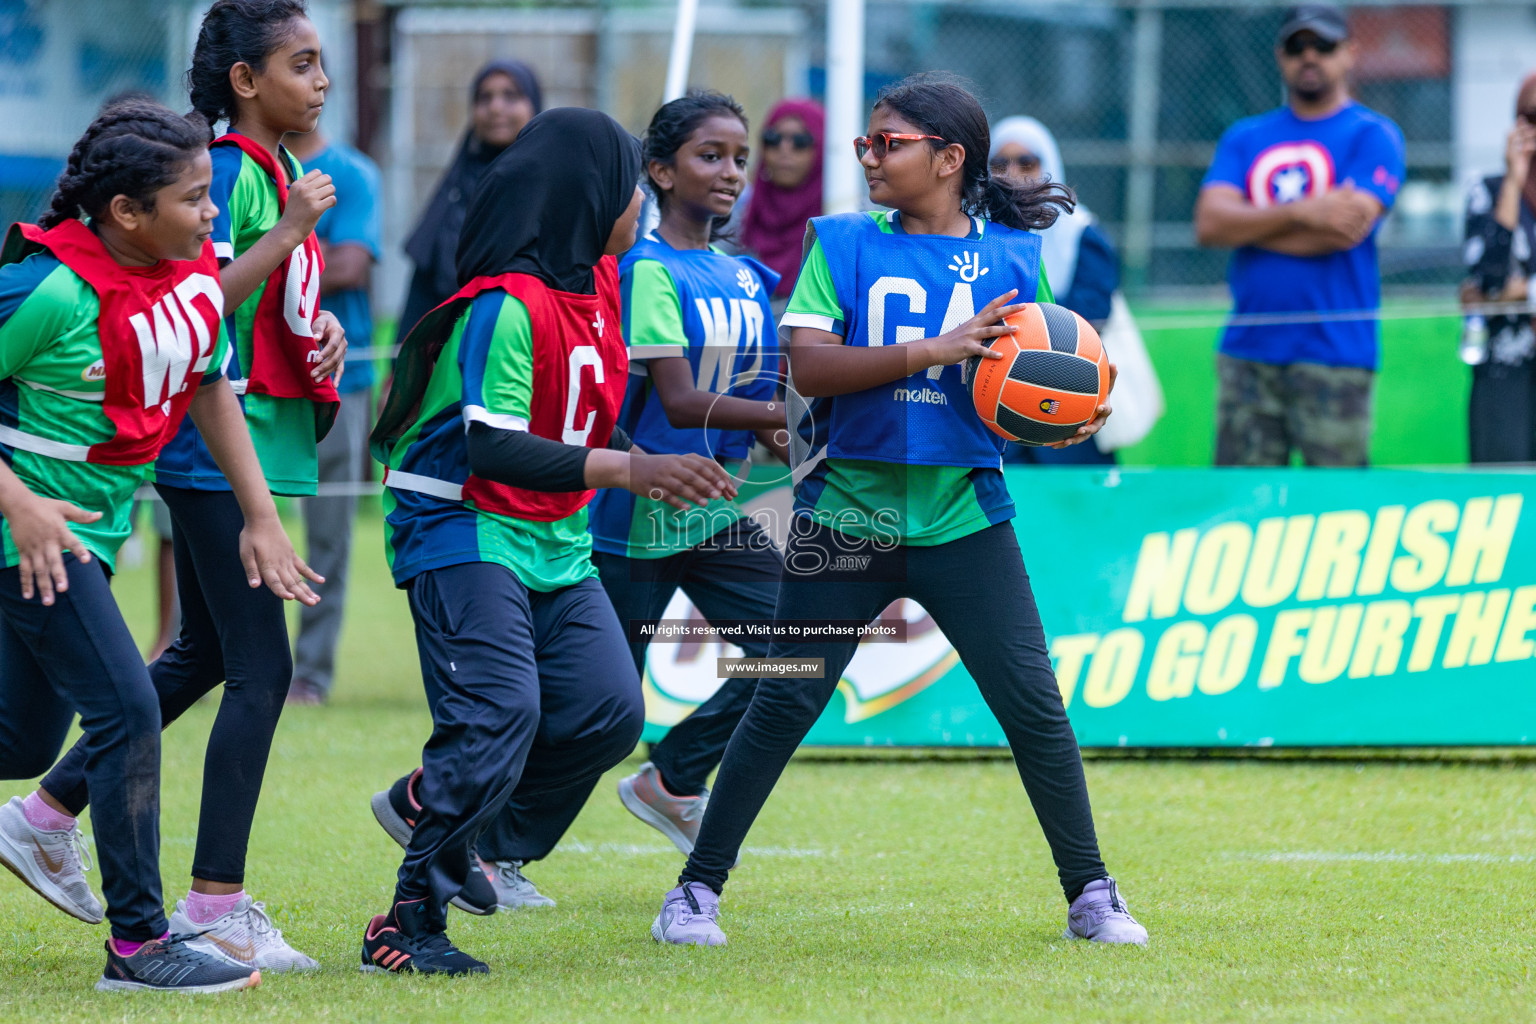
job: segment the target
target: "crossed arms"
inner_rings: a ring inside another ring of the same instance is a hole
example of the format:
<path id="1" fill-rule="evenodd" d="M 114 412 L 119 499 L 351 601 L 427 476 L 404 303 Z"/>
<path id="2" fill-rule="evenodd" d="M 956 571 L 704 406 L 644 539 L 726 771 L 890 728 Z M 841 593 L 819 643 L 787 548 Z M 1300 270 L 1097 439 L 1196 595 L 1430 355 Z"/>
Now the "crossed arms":
<path id="1" fill-rule="evenodd" d="M 1195 227 L 1198 244 L 1207 247 L 1229 247 L 1253 246 L 1293 256 L 1317 256 L 1350 249 L 1362 242 L 1384 211 L 1383 203 L 1374 195 L 1347 183 L 1321 195 L 1267 207 L 1258 207 L 1249 202 L 1242 191 L 1231 185 L 1216 183 L 1201 189 L 1195 209 Z"/>

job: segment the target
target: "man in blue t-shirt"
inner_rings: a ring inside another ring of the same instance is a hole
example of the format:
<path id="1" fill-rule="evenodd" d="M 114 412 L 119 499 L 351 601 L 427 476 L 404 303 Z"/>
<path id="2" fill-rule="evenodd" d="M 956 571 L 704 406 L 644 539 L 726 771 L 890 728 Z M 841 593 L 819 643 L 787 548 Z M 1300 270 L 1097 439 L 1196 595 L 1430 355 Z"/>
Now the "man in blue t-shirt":
<path id="1" fill-rule="evenodd" d="M 327 485 L 354 485 L 363 478 L 371 420 L 374 373 L 373 361 L 353 355 L 374 344 L 369 287 L 372 269 L 380 254 L 380 175 L 376 164 L 363 153 L 323 135 L 319 128 L 307 135 L 290 135 L 285 141 L 306 170 L 317 169 L 333 177 L 337 203 L 323 214 L 315 228 L 326 260 L 320 286 L 326 308 L 335 313 L 346 332 L 350 350 L 338 388 L 341 404 L 335 424 L 318 448 L 320 494 L 324 495 Z M 326 701 L 333 681 L 335 654 L 343 617 L 347 570 L 356 505 L 355 492 L 304 499 L 309 564 L 325 577 L 320 605 L 302 609 L 294 656 L 294 675 L 288 698 L 290 703 L 317 704 Z"/>
<path id="2" fill-rule="evenodd" d="M 1368 460 L 1374 375 L 1379 362 L 1377 226 L 1391 206 L 1405 173 L 1402 133 L 1392 121 L 1350 99 L 1346 81 L 1357 51 L 1340 8 L 1318 4 L 1290 8 L 1278 37 L 1277 58 L 1288 92 L 1287 106 L 1237 122 L 1221 138 L 1195 208 L 1195 228 L 1200 245 L 1235 248 L 1228 275 L 1235 313 L 1220 342 L 1217 465 L 1287 465 L 1295 449 L 1307 465 L 1364 466 Z"/>

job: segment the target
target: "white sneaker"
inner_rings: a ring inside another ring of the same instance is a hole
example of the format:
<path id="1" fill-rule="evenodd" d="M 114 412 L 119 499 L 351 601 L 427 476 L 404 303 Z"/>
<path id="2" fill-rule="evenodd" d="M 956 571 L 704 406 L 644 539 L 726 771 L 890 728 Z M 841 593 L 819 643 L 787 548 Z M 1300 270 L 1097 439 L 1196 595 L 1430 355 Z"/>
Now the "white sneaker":
<path id="1" fill-rule="evenodd" d="M 315 970 L 321 966 L 318 962 L 294 949 L 286 942 L 265 911 L 264 904 L 246 896 L 230 911 L 206 924 L 194 923 L 187 912 L 185 901 L 178 901 L 168 924 L 171 934 L 190 936 L 185 943 L 191 948 L 228 964 L 273 972 Z"/>
<path id="2" fill-rule="evenodd" d="M 1100 943 L 1147 945 L 1149 931 L 1132 917 L 1113 878 L 1104 878 L 1088 884 L 1069 908 L 1068 927 L 1063 935 L 1065 939 L 1085 939 Z"/>
<path id="3" fill-rule="evenodd" d="M 21 797 L 13 797 L 0 808 L 0 862 L 43 898 L 67 914 L 91 924 L 100 923 L 104 918 L 103 908 L 85 880 L 84 873 L 89 867 L 89 855 L 84 835 L 78 828 L 71 830 L 43 830 L 35 828 L 26 818 Z"/>
<path id="4" fill-rule="evenodd" d="M 539 892 L 533 882 L 521 873 L 522 862 L 513 860 L 498 861 L 480 861 L 495 892 L 498 906 L 503 909 L 517 909 L 535 907 L 556 906 L 555 901 Z"/>

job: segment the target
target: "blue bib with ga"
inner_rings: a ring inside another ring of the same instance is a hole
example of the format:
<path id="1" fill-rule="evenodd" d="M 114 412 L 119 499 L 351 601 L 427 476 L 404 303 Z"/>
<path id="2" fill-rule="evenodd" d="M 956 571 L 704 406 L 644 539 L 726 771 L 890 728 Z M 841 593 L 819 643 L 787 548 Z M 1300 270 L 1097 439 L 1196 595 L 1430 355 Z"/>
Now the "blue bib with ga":
<path id="1" fill-rule="evenodd" d="M 675 284 L 681 315 L 687 350 L 668 354 L 688 357 L 696 387 L 702 391 L 756 401 L 772 401 L 776 394 L 779 352 L 769 300 L 781 276 L 754 259 L 707 250 L 677 250 L 652 231 L 627 252 L 619 265 L 627 319 L 639 300 L 630 293 L 630 276 L 635 262 L 651 259 L 662 264 Z M 747 457 L 754 439 L 753 431 L 672 427 L 643 362 L 648 353 L 631 349 L 631 376 L 618 423 L 641 449 L 656 454 L 697 454 L 716 459 L 741 459 Z M 631 337 L 626 322 L 625 337 Z"/>
<path id="2" fill-rule="evenodd" d="M 1019 290 L 1015 302 L 1034 301 L 1039 278 L 1041 243 L 1038 235 L 978 219 L 971 237 L 886 232 L 866 213 L 849 213 L 812 219 L 843 313 L 845 344 L 865 347 L 898 344 L 939 336 L 972 318 L 976 311 L 1010 288 Z M 826 439 L 826 456 L 923 465 L 998 467 L 1005 441 L 984 426 L 963 383 L 961 365 L 935 367 L 875 388 L 813 401 L 808 415 L 826 420 L 811 428 Z"/>

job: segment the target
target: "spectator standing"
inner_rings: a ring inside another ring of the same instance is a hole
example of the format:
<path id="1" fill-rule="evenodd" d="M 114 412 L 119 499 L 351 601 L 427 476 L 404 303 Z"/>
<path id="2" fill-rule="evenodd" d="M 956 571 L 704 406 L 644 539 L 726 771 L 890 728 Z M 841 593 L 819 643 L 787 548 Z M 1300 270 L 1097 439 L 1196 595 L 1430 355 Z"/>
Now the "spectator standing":
<path id="1" fill-rule="evenodd" d="M 1236 315 L 1224 332 L 1218 353 L 1217 465 L 1286 465 L 1294 449 L 1312 466 L 1365 466 L 1368 460 L 1374 378 L 1379 361 L 1379 281 L 1375 230 L 1394 200 L 1404 173 L 1403 135 L 1392 121 L 1350 99 L 1346 81 L 1357 54 L 1341 9 L 1319 4 L 1289 8 L 1278 37 L 1277 58 L 1288 93 L 1287 106 L 1237 122 L 1223 135 L 1197 201 L 1194 224 L 1200 245 L 1235 248 L 1228 274 Z"/>
<path id="2" fill-rule="evenodd" d="M 502 151 L 514 141 L 527 122 L 543 108 L 539 81 L 531 68 L 519 60 L 500 60 L 487 63 L 476 73 L 470 89 L 471 126 L 405 245 L 405 252 L 414 265 L 408 295 L 397 325 L 397 341 L 402 340 L 423 314 L 453 296 L 459 289 L 455 258 L 465 216 L 481 174 Z"/>
<path id="3" fill-rule="evenodd" d="M 1042 263 L 1056 303 L 1072 310 L 1102 331 L 1111 313 L 1112 298 L 1119 284 L 1119 264 L 1112 243 L 1099 227 L 1093 214 L 1080 201 L 1071 212 L 1061 214 L 1050 227 L 1037 231 L 1042 240 Z M 1064 185 L 1064 167 L 1054 135 L 1037 119 L 1025 116 L 1006 117 L 991 130 L 990 173 L 1025 183 L 1045 179 Z M 1048 465 L 1090 465 L 1115 463 L 1113 453 L 1101 451 L 1096 444 L 1080 444 L 1061 449 L 1010 444 L 1003 455 L 1006 461 Z"/>
<path id="4" fill-rule="evenodd" d="M 1072 212 L 1060 215 L 1052 226 L 1037 232 L 1042 238 L 1042 259 L 1057 304 L 1066 306 L 1100 329 L 1110 317 L 1112 297 L 1120 283 L 1119 259 L 1109 238 L 1098 225 L 1097 219 L 1080 200 Z M 990 172 L 1026 183 L 1044 178 L 1065 185 L 1063 163 L 1054 135 L 1034 117 L 1017 116 L 1004 119 L 992 129 Z"/>
<path id="5" fill-rule="evenodd" d="M 321 587 L 322 602 L 301 609 L 294 655 L 294 674 L 286 700 L 290 704 L 321 704 L 328 698 L 334 681 L 335 656 L 343 619 L 350 549 L 357 501 L 355 493 L 326 495 L 325 487 L 352 485 L 363 478 L 371 416 L 374 369 L 370 359 L 352 359 L 336 384 L 341 404 L 333 427 L 317 448 L 320 495 L 302 500 L 310 565 L 327 580 Z M 289 135 L 291 150 L 304 167 L 330 175 L 336 190 L 336 204 L 321 215 L 315 229 L 325 261 L 320 286 L 326 307 L 336 315 L 349 339 L 361 349 L 373 345 L 370 287 L 372 269 L 380 254 L 380 174 L 377 165 L 363 153 L 323 134 L 318 127 L 307 135 Z"/>
<path id="6" fill-rule="evenodd" d="M 823 185 L 822 180 L 825 114 L 821 105 L 809 99 L 788 99 L 771 108 L 763 130 L 761 158 L 741 224 L 739 243 L 780 276 L 772 304 L 776 315 L 783 312 L 800 270 L 807 221 L 822 214 Z"/>
<path id="7" fill-rule="evenodd" d="M 1470 273 L 1461 293 L 1463 303 L 1528 301 L 1528 279 L 1536 270 L 1536 177 L 1531 173 L 1536 157 L 1536 76 L 1527 76 L 1518 91 L 1515 121 L 1506 139 L 1505 173 L 1483 179 L 1472 187 L 1467 202 L 1464 255 Z M 1467 319 L 1471 345 L 1463 348 L 1463 358 L 1473 364 L 1469 416 L 1469 457 L 1472 462 L 1536 462 L 1536 374 L 1532 374 L 1536 343 L 1529 314 L 1474 314 Z"/>

